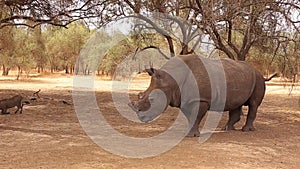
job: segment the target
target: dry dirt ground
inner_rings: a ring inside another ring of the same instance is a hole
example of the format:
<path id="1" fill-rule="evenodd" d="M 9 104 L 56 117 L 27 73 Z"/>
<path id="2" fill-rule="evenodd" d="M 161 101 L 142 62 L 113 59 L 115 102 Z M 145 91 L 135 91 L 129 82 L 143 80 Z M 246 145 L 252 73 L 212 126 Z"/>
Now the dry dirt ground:
<path id="1" fill-rule="evenodd" d="M 233 168 L 242 169 L 246 168 L 253 169 L 261 168 L 266 169 L 284 168 L 289 169 L 300 169 L 300 91 L 300 86 L 296 86 L 290 96 L 288 87 L 273 85 L 268 85 L 266 96 L 259 110 L 255 125 L 257 130 L 253 132 L 241 132 L 240 130 L 245 120 L 245 115 L 237 125 L 238 131 L 214 133 L 210 139 L 203 144 L 199 144 L 197 138 L 185 138 L 176 146 L 170 150 L 157 156 L 140 159 L 129 158 L 118 156 L 106 151 L 93 142 L 82 129 L 77 118 L 73 105 L 66 105 L 62 101 L 72 102 L 72 77 L 38 78 L 34 78 L 17 81 L 1 77 L 0 84 L 0 99 L 19 94 L 29 95 L 41 88 L 40 98 L 24 106 L 23 114 L 0 115 L 0 169 L 19 169 L 69 168 L 73 169 L 124 168 L 204 168 L 229 169 Z M 122 117 L 114 107 L 111 94 L 111 81 L 96 80 L 95 84 L 97 101 L 100 109 L 109 123 L 117 130 L 125 135 L 137 137 L 147 137 L 154 136 L 162 132 L 171 125 L 177 115 L 177 109 L 169 108 L 160 118 L 149 124 L 134 123 Z M 135 94 L 147 86 L 147 79 L 143 79 L 133 82 L 130 93 Z M 217 129 L 218 132 L 226 123 L 228 113 L 224 113 Z"/>

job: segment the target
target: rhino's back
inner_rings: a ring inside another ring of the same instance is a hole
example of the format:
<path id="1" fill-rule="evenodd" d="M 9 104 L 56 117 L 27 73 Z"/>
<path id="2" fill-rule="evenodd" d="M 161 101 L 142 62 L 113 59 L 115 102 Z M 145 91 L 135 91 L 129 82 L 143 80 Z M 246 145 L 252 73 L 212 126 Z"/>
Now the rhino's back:
<path id="1" fill-rule="evenodd" d="M 252 93 L 255 87 L 256 79 L 256 70 L 251 66 L 245 62 L 239 61 L 235 61 L 230 59 L 212 60 L 199 57 L 195 55 L 189 55 L 185 56 L 181 56 L 181 59 L 189 66 L 193 73 L 197 81 L 200 95 L 202 101 L 210 102 L 211 110 L 219 110 L 223 109 L 227 110 L 234 109 L 242 105 L 248 100 Z"/>
<path id="2" fill-rule="evenodd" d="M 256 80 L 257 72 L 252 66 L 247 63 L 243 61 L 234 61 L 230 59 L 224 59 L 222 61 L 224 68 L 226 76 L 227 92 L 226 103 L 225 110 L 235 109 L 236 108 L 244 104 L 251 96 L 254 90 L 256 84 Z"/>

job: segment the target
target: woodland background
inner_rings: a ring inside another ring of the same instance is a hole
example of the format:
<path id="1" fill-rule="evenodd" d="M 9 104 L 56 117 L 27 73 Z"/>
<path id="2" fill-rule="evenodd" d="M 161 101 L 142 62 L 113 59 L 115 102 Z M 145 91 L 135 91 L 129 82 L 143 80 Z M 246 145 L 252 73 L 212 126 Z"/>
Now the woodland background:
<path id="1" fill-rule="evenodd" d="M 112 76 L 116 70 L 117 65 L 128 55 L 134 56 L 140 52 L 149 51 L 153 54 L 159 52 L 164 60 L 180 54 L 188 54 L 196 52 L 205 36 L 211 41 L 216 53 L 222 57 L 227 57 L 237 60 L 247 60 L 266 75 L 275 72 L 280 72 L 283 77 L 296 81 L 300 70 L 299 60 L 300 56 L 300 2 L 296 0 L 172 0 L 155 0 L 151 1 L 139 0 L 124 0 L 120 1 L 112 0 L 99 1 L 91 0 L 62 0 L 58 1 L 44 0 L 0 0 L 0 62 L 3 76 L 9 75 L 10 70 L 18 70 L 18 78 L 21 73 L 28 75 L 33 72 L 42 73 L 63 71 L 67 74 L 94 73 L 89 70 L 90 64 L 86 62 L 84 71 L 75 70 L 77 60 L 81 50 L 89 39 L 96 33 L 97 38 L 112 42 L 119 37 L 124 37 L 118 44 L 106 51 L 103 61 L 97 67 L 96 74 Z M 100 29 L 120 18 L 133 16 L 141 22 L 130 29 L 129 35 L 124 35 L 121 31 L 110 34 Z M 163 19 L 168 19 L 170 24 L 163 25 L 153 22 L 148 18 L 154 13 L 159 13 Z M 144 66 L 161 61 L 144 58 L 144 63 L 139 63 L 139 69 L 142 70 Z M 172 32 L 175 23 L 181 34 L 179 38 L 173 37 Z M 96 46 L 100 50 L 107 44 L 103 43 Z"/>

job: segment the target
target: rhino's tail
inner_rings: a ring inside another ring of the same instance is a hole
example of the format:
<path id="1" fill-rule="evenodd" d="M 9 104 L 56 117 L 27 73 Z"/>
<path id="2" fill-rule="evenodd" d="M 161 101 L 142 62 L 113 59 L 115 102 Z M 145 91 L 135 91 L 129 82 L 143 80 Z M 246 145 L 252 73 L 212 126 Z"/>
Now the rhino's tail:
<path id="1" fill-rule="evenodd" d="M 280 74 L 276 73 L 274 74 L 268 78 L 265 78 L 265 81 L 269 81 L 273 78 L 279 76 L 279 75 Z"/>

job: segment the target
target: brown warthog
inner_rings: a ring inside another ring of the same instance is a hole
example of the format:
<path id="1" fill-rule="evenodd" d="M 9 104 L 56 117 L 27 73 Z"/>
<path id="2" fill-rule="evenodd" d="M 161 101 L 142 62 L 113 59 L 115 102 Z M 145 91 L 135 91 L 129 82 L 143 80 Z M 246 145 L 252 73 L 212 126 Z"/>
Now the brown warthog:
<path id="1" fill-rule="evenodd" d="M 208 110 L 217 111 L 229 111 L 229 119 L 224 129 L 233 131 L 235 123 L 239 121 L 242 113 L 242 106 L 249 106 L 246 123 L 241 130 L 246 131 L 251 131 L 255 130 L 253 123 L 256 117 L 257 110 L 263 99 L 265 92 L 265 81 L 270 80 L 263 77 L 260 72 L 244 61 L 235 61 L 230 59 L 212 60 L 202 58 L 196 55 L 186 55 L 172 58 L 160 69 L 150 69 L 146 70 L 151 77 L 151 81 L 150 85 L 146 91 L 139 94 L 138 99 L 134 104 L 128 104 L 136 112 L 139 119 L 144 122 L 148 122 L 156 118 L 165 111 L 168 105 L 180 108 L 189 121 L 190 125 L 190 130 L 187 136 L 199 136 L 199 132 L 198 127 L 201 120 Z"/>
<path id="2" fill-rule="evenodd" d="M 0 113 L 5 114 L 9 114 L 9 112 L 7 112 L 7 109 L 15 107 L 17 107 L 17 111 L 16 109 L 15 114 L 20 110 L 20 115 L 22 112 L 23 106 L 22 99 L 23 101 L 23 97 L 21 95 L 17 95 L 12 97 L 11 98 L 0 100 L 0 109 L 3 111 Z M 29 103 L 27 102 L 26 102 L 27 104 Z"/>

